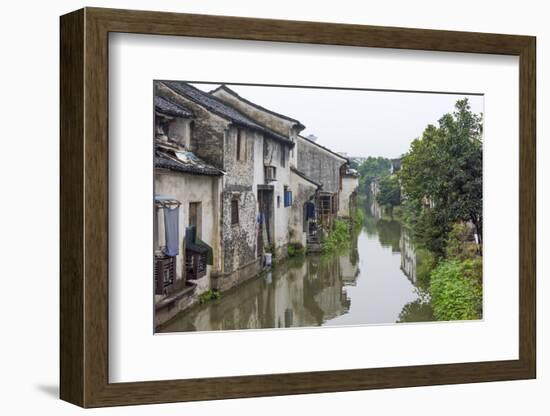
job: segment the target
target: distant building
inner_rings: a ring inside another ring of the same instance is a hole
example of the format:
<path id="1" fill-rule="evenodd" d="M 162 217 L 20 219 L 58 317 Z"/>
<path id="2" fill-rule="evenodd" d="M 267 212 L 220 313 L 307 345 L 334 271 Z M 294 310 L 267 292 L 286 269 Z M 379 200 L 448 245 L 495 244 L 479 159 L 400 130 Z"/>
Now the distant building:
<path id="1" fill-rule="evenodd" d="M 390 173 L 393 174 L 397 173 L 401 168 L 401 158 L 390 159 L 391 164 L 390 169 Z"/>
<path id="2" fill-rule="evenodd" d="M 341 176 L 341 189 L 339 195 L 338 216 L 344 218 L 349 218 L 353 217 L 355 209 L 357 205 L 357 195 L 359 184 L 359 174 L 357 170 L 350 168 L 347 166 Z"/>
<path id="3" fill-rule="evenodd" d="M 297 166 L 300 171 L 316 182 L 322 185 L 322 189 L 317 194 L 316 202 L 317 214 L 321 224 L 326 228 L 330 228 L 334 220 L 338 214 L 339 204 L 339 195 L 342 185 L 341 180 L 341 176 L 347 168 L 348 160 L 344 157 L 333 151 L 325 147 L 302 136 L 297 136 Z"/>

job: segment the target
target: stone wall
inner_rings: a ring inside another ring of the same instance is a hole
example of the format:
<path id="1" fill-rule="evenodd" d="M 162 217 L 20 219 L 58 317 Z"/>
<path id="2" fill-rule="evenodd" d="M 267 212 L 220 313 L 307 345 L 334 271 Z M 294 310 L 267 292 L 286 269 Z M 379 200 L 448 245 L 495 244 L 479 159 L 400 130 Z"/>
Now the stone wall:
<path id="1" fill-rule="evenodd" d="M 245 156 L 243 160 L 237 160 L 237 136 L 239 129 L 231 126 L 226 133 L 224 143 L 224 166 L 226 173 L 224 180 L 222 196 L 222 226 L 223 274 L 228 274 L 251 262 L 256 259 L 256 250 L 257 236 L 256 232 L 257 212 L 256 190 L 254 188 L 254 161 L 256 157 L 254 150 L 255 133 L 244 129 L 240 129 L 241 139 L 241 146 L 245 146 Z M 237 200 L 238 208 L 238 223 L 232 224 L 232 200 Z"/>
<path id="2" fill-rule="evenodd" d="M 324 192 L 337 193 L 340 189 L 340 168 L 346 161 L 339 157 L 311 142 L 304 138 L 298 137 L 297 144 L 297 168 L 313 180 L 322 184 Z"/>
<path id="3" fill-rule="evenodd" d="M 163 84 L 158 81 L 155 85 L 157 94 L 186 107 L 192 111 L 194 116 L 191 126 L 191 130 L 190 151 L 207 162 L 220 169 L 224 170 L 224 148 L 223 146 L 225 133 L 231 123 L 227 120 L 205 109 L 205 108 L 191 100 L 174 92 Z"/>

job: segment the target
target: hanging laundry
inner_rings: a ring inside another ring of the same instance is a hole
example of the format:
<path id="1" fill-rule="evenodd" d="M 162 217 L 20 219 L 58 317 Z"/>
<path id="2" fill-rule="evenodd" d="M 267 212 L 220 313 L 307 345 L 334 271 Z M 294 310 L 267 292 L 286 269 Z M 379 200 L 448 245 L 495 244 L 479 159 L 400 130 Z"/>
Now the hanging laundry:
<path id="1" fill-rule="evenodd" d="M 164 218 L 165 238 L 165 242 L 164 255 L 172 257 L 179 255 L 179 207 L 172 208 L 164 207 Z"/>

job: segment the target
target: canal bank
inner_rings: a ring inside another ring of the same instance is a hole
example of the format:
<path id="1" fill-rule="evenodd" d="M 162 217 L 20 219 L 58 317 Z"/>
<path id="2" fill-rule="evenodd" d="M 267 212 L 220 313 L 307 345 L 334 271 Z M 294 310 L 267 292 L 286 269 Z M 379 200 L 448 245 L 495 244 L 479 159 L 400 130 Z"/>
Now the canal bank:
<path id="1" fill-rule="evenodd" d="M 398 322 L 420 322 L 433 320 L 428 296 L 415 274 L 419 261 L 406 229 L 397 221 L 388 220 L 377 214 L 380 210 L 372 204 L 367 207 L 363 226 L 355 233 L 349 246 L 330 254 L 302 256 L 289 259 L 280 263 L 271 271 L 249 281 L 223 294 L 221 298 L 190 308 L 158 328 L 158 332 L 202 331 L 352 325 L 379 324 L 390 324 Z"/>

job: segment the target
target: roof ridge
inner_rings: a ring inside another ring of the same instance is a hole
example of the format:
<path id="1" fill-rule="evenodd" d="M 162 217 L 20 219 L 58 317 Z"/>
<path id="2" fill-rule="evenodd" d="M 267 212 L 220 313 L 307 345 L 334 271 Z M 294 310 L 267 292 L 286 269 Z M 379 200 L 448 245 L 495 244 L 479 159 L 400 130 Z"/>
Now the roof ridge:
<path id="1" fill-rule="evenodd" d="M 204 107 L 204 106 L 208 107 L 208 110 L 214 113 L 237 124 L 241 124 L 246 127 L 264 132 L 279 140 L 286 142 L 293 148 L 294 143 L 288 138 L 257 122 L 233 106 L 227 103 L 210 93 L 201 90 L 187 82 L 183 81 L 179 81 L 161 80 L 160 82 L 177 94 L 186 96 L 189 99 Z M 186 91 L 178 91 L 177 86 L 181 88 L 189 88 L 196 92 L 201 96 L 205 97 L 234 112 L 239 116 L 243 118 L 245 122 L 249 124 L 247 127 L 245 123 L 240 123 L 229 115 L 217 110 L 207 103 L 197 102 L 197 99 L 184 92 Z M 174 84 L 176 88 L 173 87 Z"/>
<path id="2" fill-rule="evenodd" d="M 247 99 L 242 96 L 232 89 L 228 87 L 226 83 L 222 83 L 222 84 L 213 90 L 208 93 L 212 94 L 219 90 L 224 90 L 232 95 L 253 106 L 259 109 L 271 114 L 296 123 L 305 130 L 305 127 L 300 121 L 296 119 L 277 112 L 262 106 Z"/>
<path id="3" fill-rule="evenodd" d="M 303 139 L 312 144 L 319 147 L 324 150 L 325 150 L 344 160 L 348 163 L 350 163 L 350 162 L 349 158 L 343 156 L 332 150 L 309 139 L 308 138 L 301 135 L 298 135 L 299 138 Z"/>

